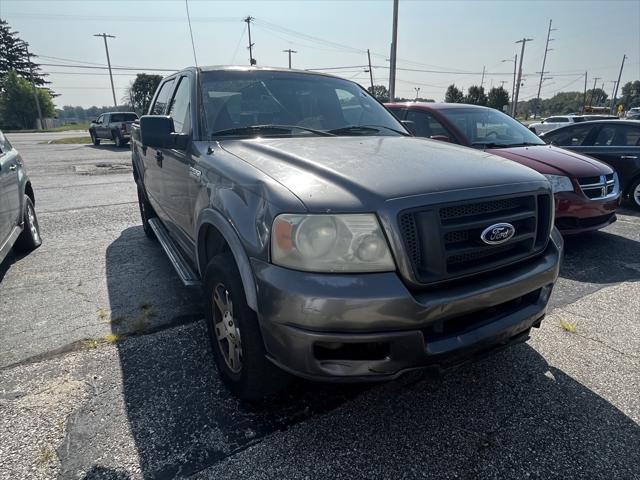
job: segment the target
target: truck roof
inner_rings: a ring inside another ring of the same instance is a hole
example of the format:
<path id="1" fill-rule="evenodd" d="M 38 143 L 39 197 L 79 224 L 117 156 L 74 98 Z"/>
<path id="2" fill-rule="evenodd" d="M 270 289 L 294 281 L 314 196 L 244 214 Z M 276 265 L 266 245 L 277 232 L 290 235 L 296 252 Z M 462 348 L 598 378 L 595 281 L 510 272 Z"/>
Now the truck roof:
<path id="1" fill-rule="evenodd" d="M 186 67 L 175 73 L 168 76 L 177 74 L 181 71 L 190 70 L 198 70 L 202 72 L 217 71 L 270 71 L 286 73 L 293 73 L 315 75 L 322 75 L 327 77 L 336 78 L 353 82 L 354 81 L 326 73 L 313 70 L 293 69 L 279 67 L 261 66 L 251 66 L 229 65 L 211 65 L 209 66 L 202 66 L 196 67 L 192 66 Z"/>

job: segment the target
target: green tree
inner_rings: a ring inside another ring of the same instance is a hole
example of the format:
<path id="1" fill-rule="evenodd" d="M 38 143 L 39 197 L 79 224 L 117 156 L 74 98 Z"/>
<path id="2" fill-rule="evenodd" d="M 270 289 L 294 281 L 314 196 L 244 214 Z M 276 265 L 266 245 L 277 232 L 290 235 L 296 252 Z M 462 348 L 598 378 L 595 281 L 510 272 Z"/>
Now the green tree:
<path id="1" fill-rule="evenodd" d="M 367 89 L 373 96 L 381 102 L 388 102 L 390 97 L 388 89 L 383 85 L 373 85 L 373 92 L 370 86 Z"/>
<path id="2" fill-rule="evenodd" d="M 487 106 L 498 110 L 503 111 L 503 107 L 509 103 L 509 95 L 507 91 L 501 86 L 499 87 L 495 87 L 490 90 L 487 97 Z"/>
<path id="3" fill-rule="evenodd" d="M 27 59 L 27 46 L 29 45 L 18 37 L 18 32 L 12 30 L 8 23 L 0 18 L 0 92 L 3 91 L 5 82 L 10 71 L 15 71 L 17 75 L 25 79 L 30 79 L 30 67 L 33 72 L 34 82 L 36 86 L 41 87 L 48 83 L 45 79 L 38 64 L 32 61 L 33 56 L 30 51 Z"/>
<path id="4" fill-rule="evenodd" d="M 483 87 L 479 86 L 470 86 L 467 94 L 464 98 L 464 103 L 478 105 L 487 105 L 488 100 Z"/>
<path id="5" fill-rule="evenodd" d="M 136 78 L 129 88 L 128 97 L 130 106 L 139 114 L 146 114 L 149 108 L 151 101 L 156 90 L 162 79 L 162 75 L 153 75 L 141 73 L 136 75 Z"/>
<path id="6" fill-rule="evenodd" d="M 594 88 L 596 89 L 591 89 L 587 91 L 587 104 L 590 104 L 594 106 L 604 106 L 608 97 L 607 93 L 601 88 Z"/>
<path id="7" fill-rule="evenodd" d="M 26 80 L 18 76 L 16 72 L 10 71 L 7 75 L 4 85 L 4 91 L 0 93 L 0 124 L 3 128 L 10 129 L 26 129 L 33 128 L 38 114 L 31 84 Z M 55 111 L 52 99 L 47 89 L 38 88 L 37 91 L 43 117 L 51 117 L 55 115 Z"/>
<path id="8" fill-rule="evenodd" d="M 445 95 L 445 103 L 463 103 L 464 99 L 464 95 L 462 91 L 457 88 L 453 83 L 447 89 Z"/>
<path id="9" fill-rule="evenodd" d="M 622 87 L 621 94 L 622 96 L 619 100 L 619 104 L 620 103 L 624 106 L 625 110 L 629 110 L 631 108 L 640 106 L 640 80 L 636 80 L 632 82 L 628 82 Z"/>

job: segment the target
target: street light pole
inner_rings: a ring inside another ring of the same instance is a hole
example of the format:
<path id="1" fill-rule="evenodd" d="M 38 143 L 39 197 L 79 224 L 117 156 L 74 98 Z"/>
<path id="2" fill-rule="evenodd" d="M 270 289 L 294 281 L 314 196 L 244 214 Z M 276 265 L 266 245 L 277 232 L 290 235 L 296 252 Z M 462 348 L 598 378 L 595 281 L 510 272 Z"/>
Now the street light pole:
<path id="1" fill-rule="evenodd" d="M 107 41 L 107 38 L 116 38 L 115 36 L 106 34 L 105 32 L 101 34 L 94 34 L 95 37 L 103 37 L 106 54 L 108 65 L 112 93 L 114 105 L 117 109 L 117 103 L 113 79 L 111 66 L 109 53 Z"/>
<path id="2" fill-rule="evenodd" d="M 516 77 L 517 57 L 518 57 L 516 53 L 513 60 L 509 59 L 504 59 L 503 58 L 502 63 L 507 62 L 513 62 L 514 65 L 513 78 L 512 88 L 510 100 L 511 100 L 511 109 L 510 113 L 512 117 L 513 116 L 514 106 L 514 97 L 515 93 Z"/>
<path id="3" fill-rule="evenodd" d="M 393 5 L 393 16 L 392 35 L 392 39 L 390 61 L 389 95 L 390 99 L 388 100 L 392 103 L 395 99 L 395 88 L 396 66 L 397 37 L 398 9 L 398 0 L 394 0 Z"/>
<path id="4" fill-rule="evenodd" d="M 414 89 L 416 92 L 416 102 L 419 96 L 420 87 L 414 87 Z"/>
<path id="5" fill-rule="evenodd" d="M 614 111 L 617 94 L 621 79 L 621 77 L 626 57 L 626 54 L 623 55 L 622 63 L 620 69 L 618 78 L 613 96 L 612 106 L 611 109 L 611 113 L 615 112 Z"/>

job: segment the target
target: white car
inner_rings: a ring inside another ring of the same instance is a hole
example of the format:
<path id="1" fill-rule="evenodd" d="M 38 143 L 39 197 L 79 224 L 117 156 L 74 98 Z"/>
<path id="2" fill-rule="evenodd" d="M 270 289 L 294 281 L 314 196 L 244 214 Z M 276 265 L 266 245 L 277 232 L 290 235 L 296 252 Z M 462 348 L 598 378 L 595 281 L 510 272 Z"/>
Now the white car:
<path id="1" fill-rule="evenodd" d="M 568 115 L 562 116 L 554 116 L 544 119 L 540 122 L 533 123 L 529 125 L 529 129 L 538 135 L 572 123 L 576 123 L 582 121 L 584 121 L 584 117 L 580 116 Z"/>

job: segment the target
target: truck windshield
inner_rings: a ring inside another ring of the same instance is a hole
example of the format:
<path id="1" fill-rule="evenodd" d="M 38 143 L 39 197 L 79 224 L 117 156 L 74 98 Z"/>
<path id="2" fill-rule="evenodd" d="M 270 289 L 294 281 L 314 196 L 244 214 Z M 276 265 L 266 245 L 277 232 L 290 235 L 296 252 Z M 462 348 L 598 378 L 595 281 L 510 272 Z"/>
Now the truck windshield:
<path id="1" fill-rule="evenodd" d="M 476 108 L 448 108 L 439 110 L 465 137 L 472 146 L 479 148 L 491 148 L 510 147 L 526 145 L 544 145 L 543 141 L 523 125 L 507 115 L 494 109 L 474 107 Z"/>
<path id="2" fill-rule="evenodd" d="M 201 79 L 202 102 L 204 107 L 207 138 L 244 138 L 284 136 L 381 135 L 408 135 L 407 131 L 399 121 L 358 85 L 352 82 L 328 76 L 293 72 L 250 70 L 203 71 Z"/>

